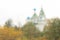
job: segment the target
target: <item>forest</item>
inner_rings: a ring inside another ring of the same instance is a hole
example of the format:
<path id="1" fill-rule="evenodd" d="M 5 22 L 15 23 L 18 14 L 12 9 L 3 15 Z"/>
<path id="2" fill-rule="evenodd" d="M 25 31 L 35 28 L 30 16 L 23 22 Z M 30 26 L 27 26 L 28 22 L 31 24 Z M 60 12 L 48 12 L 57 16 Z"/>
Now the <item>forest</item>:
<path id="1" fill-rule="evenodd" d="M 44 28 L 42 32 L 36 28 L 34 24 L 32 22 L 28 22 L 21 27 L 15 26 L 17 25 L 13 26 L 10 24 L 12 24 L 12 20 L 8 19 L 10 20 L 7 20 L 3 26 L 0 26 L 0 40 L 60 40 L 60 18 L 50 18 L 52 19 L 47 19 L 47 23 Z"/>

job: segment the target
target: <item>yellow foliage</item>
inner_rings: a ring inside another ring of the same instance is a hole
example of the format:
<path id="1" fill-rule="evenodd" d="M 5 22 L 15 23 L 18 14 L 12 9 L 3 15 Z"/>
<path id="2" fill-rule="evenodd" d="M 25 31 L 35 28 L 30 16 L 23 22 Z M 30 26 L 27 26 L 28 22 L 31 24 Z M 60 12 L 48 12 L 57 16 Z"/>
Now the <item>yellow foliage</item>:
<path id="1" fill-rule="evenodd" d="M 45 37 L 41 37 L 40 40 L 49 40 Z"/>
<path id="2" fill-rule="evenodd" d="M 9 28 L 5 27 L 4 28 L 0 28 L 0 40 L 21 40 L 22 36 L 23 36 L 23 32 L 21 30 L 17 30 L 13 27 Z"/>

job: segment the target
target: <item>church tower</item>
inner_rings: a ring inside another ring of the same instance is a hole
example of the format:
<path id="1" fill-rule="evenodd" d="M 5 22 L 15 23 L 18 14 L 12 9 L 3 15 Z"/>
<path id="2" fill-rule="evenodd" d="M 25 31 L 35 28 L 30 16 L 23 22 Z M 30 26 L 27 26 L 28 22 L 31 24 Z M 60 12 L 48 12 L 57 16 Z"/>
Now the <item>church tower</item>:
<path id="1" fill-rule="evenodd" d="M 43 29 L 46 23 L 46 18 L 44 13 L 43 8 L 41 8 L 40 13 L 38 17 L 38 24 L 35 26 L 41 31 L 43 31 Z"/>
<path id="2" fill-rule="evenodd" d="M 34 13 L 32 17 L 31 16 L 31 20 L 35 25 L 39 22 L 37 22 L 38 17 L 36 13 L 36 9 L 34 7 Z"/>

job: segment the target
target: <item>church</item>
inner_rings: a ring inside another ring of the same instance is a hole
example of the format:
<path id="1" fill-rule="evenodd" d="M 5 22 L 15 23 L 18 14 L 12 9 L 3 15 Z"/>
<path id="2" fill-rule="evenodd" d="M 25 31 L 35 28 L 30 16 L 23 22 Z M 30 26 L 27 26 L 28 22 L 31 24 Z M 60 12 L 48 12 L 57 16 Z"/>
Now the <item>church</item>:
<path id="1" fill-rule="evenodd" d="M 38 16 L 36 13 L 36 9 L 34 7 L 34 13 L 32 17 L 30 18 L 31 17 L 27 17 L 27 21 L 29 22 L 29 21 L 34 23 L 37 29 L 40 29 L 38 30 L 43 31 L 43 29 L 46 24 L 46 17 L 44 13 L 43 8 L 42 7 Z"/>

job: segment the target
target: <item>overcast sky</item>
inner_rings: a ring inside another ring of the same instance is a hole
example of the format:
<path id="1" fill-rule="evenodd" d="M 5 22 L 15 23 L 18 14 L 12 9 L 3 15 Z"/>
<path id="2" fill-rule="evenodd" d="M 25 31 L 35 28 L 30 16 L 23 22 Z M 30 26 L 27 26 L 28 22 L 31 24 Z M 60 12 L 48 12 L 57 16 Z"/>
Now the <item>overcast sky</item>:
<path id="1" fill-rule="evenodd" d="M 34 13 L 33 9 L 36 8 L 36 12 L 38 16 L 39 15 L 41 7 L 42 7 L 45 13 L 47 19 L 48 18 L 60 17 L 60 0 L 0 0 L 0 25 L 2 25 L 6 22 L 5 21 L 11 18 L 14 22 L 14 24 L 18 24 L 16 23 L 21 22 L 23 25 L 25 23 L 26 19 L 29 15 L 30 18 Z"/>

